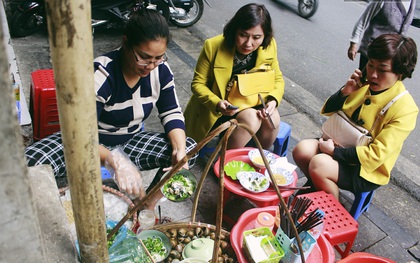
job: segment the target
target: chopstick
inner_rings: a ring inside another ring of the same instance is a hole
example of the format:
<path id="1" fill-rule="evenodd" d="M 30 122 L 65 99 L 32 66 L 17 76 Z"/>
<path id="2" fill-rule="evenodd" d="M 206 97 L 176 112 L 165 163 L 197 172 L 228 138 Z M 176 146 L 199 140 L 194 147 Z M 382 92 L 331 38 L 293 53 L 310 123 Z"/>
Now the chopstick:
<path id="1" fill-rule="evenodd" d="M 298 190 L 309 189 L 311 186 L 294 187 L 285 186 L 278 186 L 279 190 Z M 274 189 L 272 190 L 270 188 L 270 191 L 275 191 Z"/>
<path id="2" fill-rule="evenodd" d="M 266 105 L 264 100 L 262 96 L 260 95 L 262 94 L 258 94 L 259 98 L 261 101 L 262 105 L 264 109 L 265 114 L 266 114 L 273 129 L 274 131 L 275 127 L 275 126 L 272 120 L 270 115 L 268 113 L 266 109 Z"/>
<path id="3" fill-rule="evenodd" d="M 159 217 L 159 221 L 158 219 L 160 225 L 161 224 L 162 224 L 161 208 L 161 207 L 159 204 L 158 209 L 159 216 L 158 214 Z"/>
<path id="4" fill-rule="evenodd" d="M 294 190 L 299 190 L 306 189 L 310 188 L 310 186 L 294 187 L 282 186 L 278 186 L 279 190 L 283 191 Z M 268 190 L 264 191 L 265 192 L 275 191 L 275 189 L 266 189 Z M 238 187 L 238 189 L 241 189 L 242 190 L 246 188 L 242 187 Z"/>

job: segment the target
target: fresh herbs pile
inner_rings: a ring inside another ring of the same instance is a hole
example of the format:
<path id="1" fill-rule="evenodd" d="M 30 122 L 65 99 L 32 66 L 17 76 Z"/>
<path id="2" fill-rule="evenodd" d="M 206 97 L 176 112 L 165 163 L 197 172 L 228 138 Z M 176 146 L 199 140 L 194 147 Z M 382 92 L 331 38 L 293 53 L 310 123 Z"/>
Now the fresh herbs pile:
<path id="1" fill-rule="evenodd" d="M 165 254 L 167 253 L 167 249 L 165 247 L 161 238 L 159 237 L 149 237 L 145 240 L 143 240 L 143 242 L 146 248 L 149 252 L 153 259 L 158 262 L 164 260 L 165 258 Z"/>
<path id="2" fill-rule="evenodd" d="M 181 201 L 192 196 L 194 192 L 195 188 L 195 183 L 193 182 L 182 174 L 175 174 L 163 187 L 163 191 L 164 196 L 173 201 Z"/>

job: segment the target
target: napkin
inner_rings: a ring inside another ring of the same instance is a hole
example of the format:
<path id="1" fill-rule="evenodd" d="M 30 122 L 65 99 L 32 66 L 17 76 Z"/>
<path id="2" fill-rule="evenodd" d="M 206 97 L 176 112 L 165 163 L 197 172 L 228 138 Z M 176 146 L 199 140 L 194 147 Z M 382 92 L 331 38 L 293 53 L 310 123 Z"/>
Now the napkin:
<path id="1" fill-rule="evenodd" d="M 287 157 L 278 157 L 275 162 L 270 166 L 273 167 L 280 167 L 284 169 L 285 169 L 291 173 L 293 173 L 297 166 L 293 164 L 288 162 Z"/>

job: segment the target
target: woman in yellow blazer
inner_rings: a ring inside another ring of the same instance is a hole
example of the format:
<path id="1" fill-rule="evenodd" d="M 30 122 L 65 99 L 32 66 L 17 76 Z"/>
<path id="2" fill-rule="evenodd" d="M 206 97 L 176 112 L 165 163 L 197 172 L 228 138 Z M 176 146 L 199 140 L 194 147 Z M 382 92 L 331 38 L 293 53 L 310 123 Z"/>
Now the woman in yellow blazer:
<path id="1" fill-rule="evenodd" d="M 324 105 L 321 114 L 330 115 L 339 110 L 343 111 L 357 123 L 369 130 L 374 127 L 371 133 L 373 140 L 368 146 L 360 146 L 344 148 L 336 147 L 332 140 L 314 139 L 303 140 L 293 149 L 293 157 L 296 163 L 308 179 L 308 184 L 313 186 L 317 190 L 321 190 L 334 195 L 338 200 L 339 188 L 356 193 L 371 191 L 389 182 L 391 171 L 401 151 L 403 143 L 415 126 L 419 110 L 412 96 L 408 93 L 399 98 L 374 125 L 376 119 L 380 111 L 396 96 L 406 90 L 402 80 L 411 77 L 417 61 L 417 48 L 415 42 L 410 38 L 397 34 L 386 34 L 378 37 L 369 45 L 368 52 L 369 59 L 366 68 L 366 85 L 362 85 L 362 71 L 357 69 L 343 87 L 329 98 Z"/>
<path id="2" fill-rule="evenodd" d="M 270 15 L 264 5 L 258 4 L 247 4 L 238 10 L 234 17 L 228 22 L 224 28 L 223 34 L 206 40 L 196 66 L 192 83 L 192 95 L 184 112 L 187 135 L 197 141 L 201 141 L 210 131 L 229 119 L 235 118 L 241 123 L 248 125 L 256 134 L 263 147 L 267 149 L 273 144 L 279 129 L 280 116 L 277 108 L 281 102 L 284 91 L 284 82 L 277 58 L 277 47 L 273 35 Z M 231 104 L 226 99 L 226 87 L 233 74 L 239 73 L 243 70 L 248 70 L 268 63 L 275 72 L 275 87 L 266 98 L 266 109 L 258 107 L 241 110 L 230 108 Z M 244 146 L 250 141 L 251 136 L 246 130 L 237 128 L 232 134 L 228 144 L 228 148 L 239 148 Z M 269 114 L 274 124 L 274 130 L 268 119 Z"/>

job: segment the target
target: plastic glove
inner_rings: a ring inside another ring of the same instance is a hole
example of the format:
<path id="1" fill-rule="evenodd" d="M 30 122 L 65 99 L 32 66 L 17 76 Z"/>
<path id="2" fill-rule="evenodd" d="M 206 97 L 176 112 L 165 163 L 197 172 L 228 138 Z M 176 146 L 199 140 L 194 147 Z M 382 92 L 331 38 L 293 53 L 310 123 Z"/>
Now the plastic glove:
<path id="1" fill-rule="evenodd" d="M 110 172 L 113 176 L 114 180 L 118 186 L 121 191 L 127 193 L 131 199 L 138 197 L 142 198 L 145 194 L 143 187 L 143 182 L 142 177 L 138 169 L 131 161 L 127 154 L 119 147 L 118 147 L 113 150 L 110 153 L 106 158 L 105 166 Z"/>

